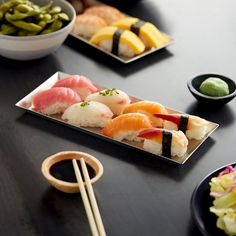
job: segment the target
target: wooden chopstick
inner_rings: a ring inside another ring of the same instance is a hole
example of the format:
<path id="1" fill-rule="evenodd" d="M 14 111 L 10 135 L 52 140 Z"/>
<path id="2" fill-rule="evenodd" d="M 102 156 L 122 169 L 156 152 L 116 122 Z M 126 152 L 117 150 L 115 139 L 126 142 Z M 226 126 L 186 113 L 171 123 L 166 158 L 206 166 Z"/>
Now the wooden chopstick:
<path id="1" fill-rule="evenodd" d="M 76 159 L 72 160 L 75 173 L 78 184 L 80 189 L 81 195 L 85 208 L 88 219 L 92 233 L 93 236 L 106 236 L 105 230 L 103 224 L 94 193 L 88 172 L 85 162 L 83 158 L 81 158 L 80 161 L 84 178 L 85 180 L 86 189 L 85 189 L 81 174 L 78 166 L 77 163 Z M 87 193 L 86 191 L 87 188 Z M 87 194 L 88 191 L 88 196 Z"/>

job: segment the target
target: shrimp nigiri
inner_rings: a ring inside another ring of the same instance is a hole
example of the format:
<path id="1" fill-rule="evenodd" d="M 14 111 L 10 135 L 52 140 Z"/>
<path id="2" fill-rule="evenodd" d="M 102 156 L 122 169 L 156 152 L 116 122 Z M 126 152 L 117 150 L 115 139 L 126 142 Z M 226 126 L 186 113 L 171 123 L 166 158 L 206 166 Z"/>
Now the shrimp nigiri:
<path id="1" fill-rule="evenodd" d="M 151 123 L 149 119 L 146 115 L 138 113 L 129 113 L 127 114 L 123 114 L 118 116 L 110 121 L 101 131 L 102 134 L 109 137 L 113 138 L 116 140 L 120 141 L 124 139 L 126 139 L 132 141 L 141 141 L 137 136 L 140 131 L 144 129 L 150 128 L 152 127 Z"/>
<path id="2" fill-rule="evenodd" d="M 159 113 L 164 114 L 168 114 L 168 113 L 165 107 L 161 104 L 156 102 L 148 101 L 140 101 L 131 104 L 125 107 L 123 113 L 134 113 L 132 112 L 142 113 L 148 116 L 154 128 L 155 127 L 162 127 L 163 125 L 163 119 L 159 118 L 153 116 L 153 114 Z"/>
<path id="3" fill-rule="evenodd" d="M 63 79 L 59 80 L 55 83 L 53 87 L 65 87 L 73 89 L 75 92 L 79 94 L 82 100 L 83 100 L 90 94 L 94 93 L 98 90 L 97 87 L 95 87 L 89 79 L 84 76 L 76 75 L 71 75 Z"/>
<path id="4" fill-rule="evenodd" d="M 143 148 L 147 151 L 157 155 L 162 155 L 166 157 L 170 157 L 175 156 L 182 157 L 186 154 L 188 144 L 188 140 L 182 131 L 173 131 L 162 129 L 157 128 L 153 128 L 151 129 L 147 129 L 140 132 L 138 136 L 139 138 L 143 138 L 144 140 Z"/>
<path id="5" fill-rule="evenodd" d="M 33 96 L 32 102 L 32 106 L 34 110 L 42 113 L 48 115 L 50 115 L 64 112 L 66 108 L 75 103 L 77 103 L 81 101 L 81 99 L 79 95 L 71 89 L 69 88 L 60 87 L 56 88 L 53 88 L 46 90 L 40 92 Z"/>
<path id="6" fill-rule="evenodd" d="M 194 139 L 199 140 L 203 138 L 206 134 L 208 131 L 208 122 L 204 119 L 197 116 L 182 114 L 154 114 L 155 117 L 165 120 L 164 123 L 163 127 L 166 129 L 173 130 L 179 130 L 183 131 L 186 135 L 188 139 Z"/>

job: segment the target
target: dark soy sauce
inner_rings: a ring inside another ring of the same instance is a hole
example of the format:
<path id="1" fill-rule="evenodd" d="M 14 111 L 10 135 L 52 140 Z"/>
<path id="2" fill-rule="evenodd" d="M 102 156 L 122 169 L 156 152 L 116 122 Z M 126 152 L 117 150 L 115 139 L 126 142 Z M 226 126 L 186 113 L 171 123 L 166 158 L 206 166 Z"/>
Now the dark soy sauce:
<path id="1" fill-rule="evenodd" d="M 74 171 L 72 160 L 63 160 L 51 166 L 50 170 L 50 174 L 57 179 L 68 182 L 77 182 L 76 177 Z M 90 178 L 90 179 L 94 177 L 95 176 L 95 172 L 93 168 L 90 165 L 86 164 Z M 79 159 L 77 162 L 79 168 L 81 172 L 82 173 L 82 170 Z M 82 177 L 83 179 L 83 176 L 81 173 Z"/>

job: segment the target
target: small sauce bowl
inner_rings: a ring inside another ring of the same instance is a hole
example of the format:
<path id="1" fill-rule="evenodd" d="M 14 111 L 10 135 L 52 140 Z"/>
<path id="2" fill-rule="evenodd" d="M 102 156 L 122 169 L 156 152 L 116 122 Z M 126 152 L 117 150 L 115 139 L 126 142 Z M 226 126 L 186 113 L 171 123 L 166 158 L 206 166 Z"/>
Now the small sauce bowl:
<path id="1" fill-rule="evenodd" d="M 73 151 L 63 151 L 65 152 L 60 152 L 48 157 L 44 160 L 42 164 L 41 169 L 43 175 L 52 186 L 61 191 L 67 193 L 76 193 L 80 192 L 80 190 L 77 182 L 75 176 L 73 168 L 72 161 L 74 159 L 79 160 L 80 158 L 84 158 L 86 164 L 88 169 L 93 174 L 90 174 L 91 182 L 93 184 L 102 176 L 103 172 L 103 167 L 99 160 L 92 156 L 88 154 L 83 152 Z M 73 175 L 75 180 L 71 180 L 67 178 L 64 180 L 61 178 L 57 177 L 61 175 L 55 176 L 56 171 L 52 169 L 57 169 L 57 171 L 62 171 L 66 173 L 65 171 L 70 172 L 71 177 Z"/>
<path id="2" fill-rule="evenodd" d="M 196 99 L 200 102 L 206 105 L 219 106 L 221 106 L 227 103 L 233 99 L 236 95 L 236 86 L 235 82 L 231 79 L 222 75 L 214 74 L 201 74 L 203 75 L 199 75 L 187 81 L 187 85 L 189 90 Z M 227 83 L 229 88 L 229 95 L 218 97 L 210 96 L 203 94 L 199 91 L 199 88 L 202 82 L 208 78 L 210 78 L 211 77 L 215 77 L 221 79 Z"/>

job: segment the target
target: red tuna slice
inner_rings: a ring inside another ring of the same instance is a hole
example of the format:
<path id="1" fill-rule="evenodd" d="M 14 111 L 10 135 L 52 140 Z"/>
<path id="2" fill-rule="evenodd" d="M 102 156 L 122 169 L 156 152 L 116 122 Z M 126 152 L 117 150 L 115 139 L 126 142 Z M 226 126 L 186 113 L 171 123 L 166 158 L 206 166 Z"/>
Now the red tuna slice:
<path id="1" fill-rule="evenodd" d="M 35 110 L 49 115 L 64 112 L 65 109 L 71 105 L 75 103 L 81 102 L 81 99 L 79 95 L 71 89 L 62 87 L 56 87 L 58 88 L 53 88 L 46 90 L 40 92 L 35 95 L 32 100 L 32 105 L 34 109 Z"/>
<path id="2" fill-rule="evenodd" d="M 83 100 L 90 94 L 97 92 L 98 89 L 93 84 L 89 79 L 84 76 L 74 75 L 72 75 L 60 80 L 59 80 L 55 83 L 53 87 L 65 87 L 73 89 L 76 93 L 78 93 Z"/>

